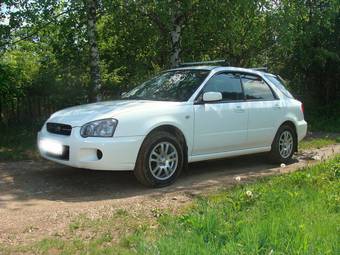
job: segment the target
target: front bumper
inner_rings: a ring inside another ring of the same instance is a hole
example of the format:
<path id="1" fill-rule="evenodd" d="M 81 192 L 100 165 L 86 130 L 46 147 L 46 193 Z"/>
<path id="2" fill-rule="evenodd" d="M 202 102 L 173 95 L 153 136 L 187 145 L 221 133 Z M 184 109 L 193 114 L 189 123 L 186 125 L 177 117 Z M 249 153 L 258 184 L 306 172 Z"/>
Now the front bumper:
<path id="1" fill-rule="evenodd" d="M 114 137 L 104 138 L 92 137 L 84 138 L 80 136 L 80 127 L 74 127 L 70 136 L 48 133 L 45 127 L 38 133 L 38 146 L 43 140 L 47 140 L 60 143 L 64 148 L 68 148 L 68 157 L 61 158 L 39 148 L 39 151 L 42 157 L 55 162 L 73 167 L 97 170 L 132 170 L 134 169 L 139 150 L 144 139 L 144 136 L 122 137 Z M 102 153 L 101 157 L 98 157 L 98 150 Z"/>

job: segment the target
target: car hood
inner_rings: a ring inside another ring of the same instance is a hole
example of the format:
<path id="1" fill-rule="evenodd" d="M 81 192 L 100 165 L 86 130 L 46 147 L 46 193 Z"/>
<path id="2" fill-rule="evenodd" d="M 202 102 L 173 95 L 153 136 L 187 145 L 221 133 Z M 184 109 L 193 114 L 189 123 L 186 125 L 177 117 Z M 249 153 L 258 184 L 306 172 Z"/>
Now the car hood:
<path id="1" fill-rule="evenodd" d="M 150 108 L 153 109 L 156 107 L 172 104 L 179 104 L 175 102 L 154 101 L 138 100 L 117 100 L 115 101 L 108 101 L 77 106 L 64 109 L 52 114 L 48 121 L 49 122 L 68 124 L 72 126 L 72 127 L 81 126 L 91 121 L 108 118 L 115 118 L 126 112 L 135 111 L 141 108 L 146 109 Z"/>

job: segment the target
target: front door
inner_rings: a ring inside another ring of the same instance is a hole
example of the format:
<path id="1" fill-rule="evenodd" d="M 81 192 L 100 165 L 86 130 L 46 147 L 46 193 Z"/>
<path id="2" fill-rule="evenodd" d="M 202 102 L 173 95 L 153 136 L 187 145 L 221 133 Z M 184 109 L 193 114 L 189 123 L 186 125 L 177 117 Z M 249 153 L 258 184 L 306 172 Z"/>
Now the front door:
<path id="1" fill-rule="evenodd" d="M 231 73 L 220 73 L 212 77 L 205 86 L 200 96 L 201 98 L 204 92 L 222 92 L 222 101 L 202 103 L 200 99 L 194 106 L 195 119 L 194 124 L 194 136 L 193 155 L 197 155 L 233 151 L 241 149 L 246 145 L 247 137 L 247 132 L 248 110 L 245 103 L 243 91 L 239 75 Z"/>

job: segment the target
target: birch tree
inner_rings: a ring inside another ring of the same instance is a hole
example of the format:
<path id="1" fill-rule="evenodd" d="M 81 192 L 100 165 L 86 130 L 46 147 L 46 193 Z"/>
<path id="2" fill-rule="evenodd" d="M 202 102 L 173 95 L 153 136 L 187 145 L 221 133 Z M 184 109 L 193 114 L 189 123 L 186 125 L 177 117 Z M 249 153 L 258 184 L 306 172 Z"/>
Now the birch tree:
<path id="1" fill-rule="evenodd" d="M 140 14 L 149 18 L 149 20 L 155 24 L 164 40 L 164 44 L 169 45 L 168 56 L 169 66 L 174 67 L 178 65 L 181 61 L 181 53 L 182 49 L 181 46 L 182 36 L 183 30 L 185 26 L 189 21 L 193 11 L 199 1 L 185 0 L 171 0 L 169 1 L 132 1 L 125 5 L 128 6 L 134 6 Z"/>
<path id="2" fill-rule="evenodd" d="M 182 11 L 181 8 L 181 1 L 175 1 L 174 6 L 174 7 L 171 11 L 170 20 L 171 18 L 171 28 L 170 32 L 171 40 L 171 44 L 170 63 L 171 67 L 175 67 L 179 65 L 181 61 L 181 38 L 182 34 L 181 34 L 183 26 L 185 20 L 185 16 L 184 15 L 189 13 Z"/>
<path id="3" fill-rule="evenodd" d="M 99 54 L 97 42 L 97 31 L 96 26 L 97 16 L 97 4 L 98 4 L 96 0 L 86 0 L 85 3 L 87 14 L 87 21 L 88 39 L 90 54 L 90 72 L 91 81 L 90 79 L 91 84 L 90 85 L 91 89 L 90 96 L 89 100 L 92 102 L 101 100 L 101 95 L 100 91 L 101 87 L 101 81 L 99 61 Z"/>

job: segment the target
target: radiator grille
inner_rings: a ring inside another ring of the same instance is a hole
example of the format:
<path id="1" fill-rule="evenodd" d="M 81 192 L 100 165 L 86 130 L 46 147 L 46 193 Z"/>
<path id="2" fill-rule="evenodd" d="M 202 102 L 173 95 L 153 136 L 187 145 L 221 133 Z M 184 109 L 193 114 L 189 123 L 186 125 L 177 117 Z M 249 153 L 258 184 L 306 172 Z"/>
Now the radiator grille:
<path id="1" fill-rule="evenodd" d="M 53 123 L 49 122 L 51 123 L 47 123 L 46 128 L 47 126 L 47 131 L 51 133 L 62 135 L 69 136 L 71 135 L 72 127 L 72 126 L 64 124 L 57 123 Z"/>

